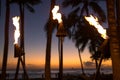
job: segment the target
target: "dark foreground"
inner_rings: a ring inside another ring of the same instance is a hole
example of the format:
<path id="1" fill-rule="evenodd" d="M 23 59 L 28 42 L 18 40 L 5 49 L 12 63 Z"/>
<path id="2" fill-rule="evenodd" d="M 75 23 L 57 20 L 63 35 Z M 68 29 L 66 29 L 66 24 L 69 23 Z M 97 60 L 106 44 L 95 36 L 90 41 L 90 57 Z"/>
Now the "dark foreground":
<path id="1" fill-rule="evenodd" d="M 73 75 L 66 75 L 66 76 L 64 76 L 63 80 L 94 80 L 94 75 L 89 75 L 89 76 L 86 76 L 86 75 L 75 76 L 75 75 L 74 76 Z M 112 79 L 112 74 L 101 74 L 101 76 L 99 76 L 99 78 L 97 80 L 114 80 Z M 29 79 L 29 80 L 45 80 L 45 78 L 34 78 L 34 79 Z M 52 78 L 51 80 L 59 80 L 58 78 Z M 19 80 L 24 80 L 24 79 L 19 79 Z M 10 80 L 10 79 L 7 79 Z M 26 79 L 25 80 L 26 80 Z"/>

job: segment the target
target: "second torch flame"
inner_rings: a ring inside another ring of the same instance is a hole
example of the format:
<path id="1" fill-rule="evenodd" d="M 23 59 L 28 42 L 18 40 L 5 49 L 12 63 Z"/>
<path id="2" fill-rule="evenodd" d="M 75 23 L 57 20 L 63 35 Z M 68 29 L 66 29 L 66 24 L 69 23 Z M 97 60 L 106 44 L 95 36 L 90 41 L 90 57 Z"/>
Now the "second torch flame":
<path id="1" fill-rule="evenodd" d="M 53 17 L 54 21 L 56 18 L 58 21 L 58 23 L 62 23 L 62 19 L 61 16 L 62 18 L 61 13 L 58 13 L 59 7 L 60 6 L 54 6 L 53 11 L 52 9 Z"/>
<path id="2" fill-rule="evenodd" d="M 13 22 L 14 25 L 16 29 L 15 28 L 14 36 L 14 40 L 15 38 L 14 44 L 17 44 L 18 43 L 18 39 L 20 36 L 19 23 L 19 21 L 20 17 L 16 17 L 18 16 L 12 18 Z"/>
<path id="3" fill-rule="evenodd" d="M 98 31 L 101 35 L 101 37 L 103 37 L 105 39 L 109 38 L 108 37 L 106 33 L 106 29 L 105 29 L 99 24 L 98 19 L 97 17 L 94 17 L 91 15 L 88 17 L 85 16 L 85 18 L 89 23 L 91 25 L 95 27 L 95 29 L 96 27 Z"/>

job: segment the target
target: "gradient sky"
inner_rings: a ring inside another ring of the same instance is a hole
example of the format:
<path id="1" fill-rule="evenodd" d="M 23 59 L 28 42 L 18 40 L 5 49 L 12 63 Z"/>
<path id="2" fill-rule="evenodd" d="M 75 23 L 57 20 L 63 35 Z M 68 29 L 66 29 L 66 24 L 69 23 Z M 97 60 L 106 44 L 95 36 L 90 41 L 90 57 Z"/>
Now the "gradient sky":
<path id="1" fill-rule="evenodd" d="M 35 12 L 36 13 L 31 13 L 27 10 L 25 8 L 25 47 L 26 59 L 26 63 L 27 67 L 43 68 L 45 63 L 45 59 L 46 41 L 46 34 L 44 30 L 44 26 L 48 18 L 49 14 L 49 12 L 50 0 L 43 0 L 43 3 L 36 6 L 34 6 Z M 64 57 L 64 67 L 71 68 L 79 68 L 80 66 L 78 52 L 76 47 L 75 47 L 73 42 L 66 37 L 64 41 L 64 51 L 63 49 Z M 14 27 L 12 23 L 12 17 L 17 16 L 19 16 L 19 9 L 18 5 L 14 4 L 13 4 L 9 7 L 11 8 L 10 19 L 9 33 L 10 33 L 9 37 L 9 41 L 8 64 L 9 67 L 13 67 L 14 64 L 14 68 L 17 63 L 17 58 L 14 58 L 14 54 L 13 50 L 14 50 L 13 46 L 14 40 L 13 36 L 14 34 Z M 5 12 L 5 0 L 2 0 L 2 11 L 0 19 L 0 68 L 1 66 L 3 53 L 4 41 L 4 30 Z M 54 68 L 58 67 L 58 50 L 57 46 L 58 40 L 56 36 L 56 30 L 53 35 L 52 43 L 51 58 L 51 66 Z M 88 63 L 92 61 L 89 57 L 90 57 L 90 54 L 87 48 L 86 48 L 82 55 L 81 54 L 84 63 Z M 63 9 L 61 6 L 60 9 L 61 13 L 67 14 L 71 8 Z M 111 64 L 110 60 L 106 62 L 103 62 L 104 65 L 107 66 Z M 58 0 L 57 4 L 60 4 L 60 1 L 62 0 Z"/>

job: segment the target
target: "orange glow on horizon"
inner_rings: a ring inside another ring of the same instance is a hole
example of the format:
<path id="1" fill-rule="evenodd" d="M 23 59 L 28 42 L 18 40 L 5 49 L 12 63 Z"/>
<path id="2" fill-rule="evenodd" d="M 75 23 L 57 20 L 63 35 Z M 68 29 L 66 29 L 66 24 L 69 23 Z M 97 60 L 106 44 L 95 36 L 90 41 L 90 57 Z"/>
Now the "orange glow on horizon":
<path id="1" fill-rule="evenodd" d="M 35 56 L 34 57 L 34 53 L 33 55 L 27 54 L 26 59 L 26 67 L 29 68 L 36 69 L 40 69 L 45 67 L 45 56 L 43 57 L 44 56 L 40 57 L 39 55 Z M 81 68 L 81 66 L 78 54 L 76 53 L 72 55 L 67 56 L 69 55 L 65 54 L 67 55 L 64 55 L 63 61 L 64 59 L 63 63 L 64 69 L 69 69 L 73 68 L 73 69 L 77 68 Z M 58 69 L 59 67 L 59 61 L 57 57 L 58 57 L 56 54 L 55 56 L 50 59 L 52 59 L 51 62 L 51 68 L 54 69 Z M 11 68 L 16 68 L 17 63 L 17 59 L 10 57 L 8 61 L 8 65 L 9 63 L 8 67 Z M 88 53 L 83 54 L 85 53 L 81 54 L 82 59 L 83 63 L 89 61 L 94 63 L 96 63 L 89 58 L 89 55 L 86 54 Z M 109 68 L 110 66 L 111 68 L 112 62 L 111 64 L 111 60 L 106 60 L 108 61 L 104 61 L 103 60 L 102 65 Z M 84 68 L 87 68 L 85 65 Z M 96 66 L 92 67 L 95 68 L 95 67 Z"/>
<path id="2" fill-rule="evenodd" d="M 44 69 L 45 67 L 45 50 L 41 51 L 40 52 L 39 46 L 37 50 L 36 48 L 34 49 L 33 47 L 33 50 L 29 48 L 26 48 L 26 65 L 27 69 L 31 69 L 29 68 L 36 69 Z M 64 69 L 69 69 L 73 68 L 73 69 L 77 68 L 81 68 L 80 60 L 79 59 L 78 51 L 74 46 L 74 49 L 67 46 L 71 46 L 69 44 L 66 46 L 64 46 L 63 62 Z M 58 69 L 59 67 L 59 58 L 57 49 L 55 47 L 57 46 L 53 47 L 52 46 L 51 54 L 52 52 L 51 57 L 51 69 Z M 88 61 L 96 63 L 90 59 L 90 55 L 91 56 L 88 49 L 86 48 L 84 52 L 82 54 L 81 52 L 82 61 L 83 63 Z M 8 65 L 9 64 L 11 65 L 7 66 L 15 69 L 17 64 L 17 60 L 18 59 L 14 58 L 13 57 L 14 54 L 12 54 L 13 52 L 10 53 L 13 55 L 9 55 L 8 61 Z M 110 65 L 111 67 L 111 61 L 109 60 L 104 62 L 103 60 L 102 64 L 109 67 Z"/>

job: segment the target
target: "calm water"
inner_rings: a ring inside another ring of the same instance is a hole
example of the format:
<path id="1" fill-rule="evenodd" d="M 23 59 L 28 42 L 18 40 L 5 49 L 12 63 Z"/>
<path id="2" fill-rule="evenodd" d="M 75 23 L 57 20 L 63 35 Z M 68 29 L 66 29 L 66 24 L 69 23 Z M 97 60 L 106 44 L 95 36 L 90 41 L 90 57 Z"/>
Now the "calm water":
<path id="1" fill-rule="evenodd" d="M 40 78 L 44 77 L 44 70 L 29 70 L 27 71 L 29 78 Z M 64 75 L 69 75 L 67 74 L 74 75 L 80 75 L 81 73 L 81 69 L 67 69 L 63 71 Z M 8 70 L 7 73 L 8 74 L 10 75 L 6 77 L 8 78 L 11 79 L 13 79 L 15 74 L 15 70 Z M 95 73 L 97 71 L 94 69 L 85 69 L 85 72 L 88 76 Z M 112 74 L 112 69 L 101 69 L 101 73 L 108 74 Z M 57 75 L 58 71 L 59 70 L 52 70 L 51 73 L 51 77 L 55 78 L 55 77 L 59 76 Z M 22 78 L 23 71 L 19 71 L 19 76 L 17 77 Z M 1 70 L 0 72 L 1 74 Z"/>

